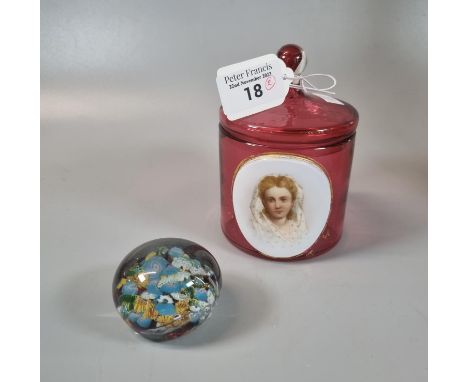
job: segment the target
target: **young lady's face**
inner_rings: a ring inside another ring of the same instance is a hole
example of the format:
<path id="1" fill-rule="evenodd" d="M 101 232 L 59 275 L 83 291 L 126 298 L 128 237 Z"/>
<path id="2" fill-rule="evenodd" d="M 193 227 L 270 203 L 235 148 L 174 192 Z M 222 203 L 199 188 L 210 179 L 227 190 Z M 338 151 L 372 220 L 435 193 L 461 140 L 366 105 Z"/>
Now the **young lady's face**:
<path id="1" fill-rule="evenodd" d="M 293 205 L 292 195 L 288 189 L 283 187 L 279 187 L 275 186 L 266 190 L 264 204 L 265 202 L 265 208 L 269 216 L 273 219 L 281 219 L 287 217 Z"/>

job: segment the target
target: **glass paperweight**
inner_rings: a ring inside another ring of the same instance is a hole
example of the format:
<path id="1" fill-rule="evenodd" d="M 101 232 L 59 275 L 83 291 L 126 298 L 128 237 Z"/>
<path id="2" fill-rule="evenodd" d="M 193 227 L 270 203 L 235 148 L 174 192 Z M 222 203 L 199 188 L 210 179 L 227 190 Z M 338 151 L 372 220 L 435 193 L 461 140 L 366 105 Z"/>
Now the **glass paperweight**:
<path id="1" fill-rule="evenodd" d="M 115 274 L 112 287 L 114 303 L 119 313 L 124 320 L 132 329 L 146 338 L 155 341 L 163 341 L 179 337 L 205 321 L 211 315 L 213 307 L 218 299 L 222 283 L 220 269 L 215 259 L 205 248 L 191 241 L 175 238 L 165 238 L 151 241 L 141 245 L 125 257 L 119 266 Z"/>

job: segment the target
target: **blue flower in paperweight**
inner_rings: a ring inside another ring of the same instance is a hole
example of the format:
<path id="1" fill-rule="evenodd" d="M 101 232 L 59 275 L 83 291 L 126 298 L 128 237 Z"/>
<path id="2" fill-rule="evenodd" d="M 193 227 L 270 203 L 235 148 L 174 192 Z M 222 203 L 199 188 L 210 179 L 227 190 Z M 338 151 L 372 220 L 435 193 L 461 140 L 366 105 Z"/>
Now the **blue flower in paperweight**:
<path id="1" fill-rule="evenodd" d="M 141 245 L 126 256 L 119 266 L 114 277 L 113 286 L 113 296 L 115 305 L 120 315 L 132 329 L 146 338 L 156 341 L 163 341 L 179 337 L 202 323 L 210 316 L 220 292 L 222 282 L 220 269 L 215 259 L 206 249 L 195 243 L 184 239 L 169 238 L 154 240 Z"/>

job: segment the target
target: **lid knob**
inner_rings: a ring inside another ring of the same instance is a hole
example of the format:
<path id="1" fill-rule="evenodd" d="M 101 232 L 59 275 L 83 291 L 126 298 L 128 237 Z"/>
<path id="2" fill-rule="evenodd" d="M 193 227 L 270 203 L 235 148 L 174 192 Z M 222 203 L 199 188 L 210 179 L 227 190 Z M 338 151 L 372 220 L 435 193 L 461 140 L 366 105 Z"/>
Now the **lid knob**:
<path id="1" fill-rule="evenodd" d="M 304 50 L 300 46 L 293 44 L 286 44 L 279 49 L 277 53 L 278 57 L 285 62 L 286 66 L 292 69 L 296 75 L 300 75 L 304 69 L 306 65 L 306 55 Z"/>

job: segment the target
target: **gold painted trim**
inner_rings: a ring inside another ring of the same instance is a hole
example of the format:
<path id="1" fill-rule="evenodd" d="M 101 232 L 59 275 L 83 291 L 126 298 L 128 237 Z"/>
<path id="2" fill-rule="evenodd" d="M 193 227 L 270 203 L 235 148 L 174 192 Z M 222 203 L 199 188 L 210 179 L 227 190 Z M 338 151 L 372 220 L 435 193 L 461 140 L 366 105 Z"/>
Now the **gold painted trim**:
<path id="1" fill-rule="evenodd" d="M 332 211 L 332 207 L 334 199 L 334 192 L 332 183 L 328 172 L 324 166 L 313 159 L 307 156 L 299 154 L 293 154 L 281 152 L 266 152 L 258 155 L 252 155 L 246 158 L 239 163 L 234 172 L 232 177 L 231 194 L 231 202 L 233 198 L 233 190 L 236 177 L 241 168 L 249 162 L 260 159 L 263 157 L 295 159 L 303 161 L 320 168 L 324 173 L 328 180 L 331 193 L 330 208 L 328 216 L 323 229 L 313 244 L 300 254 L 288 257 L 276 257 L 265 254 L 254 247 L 254 249 L 264 256 L 273 260 L 284 259 L 292 259 L 304 256 L 304 252 L 308 258 L 314 255 L 314 251 L 310 249 L 320 239 L 328 227 L 328 223 Z M 238 224 L 237 216 L 234 208 L 234 215 L 236 218 L 236 223 Z M 252 245 L 245 237 L 241 230 L 240 230 L 245 240 L 251 245 Z"/>

